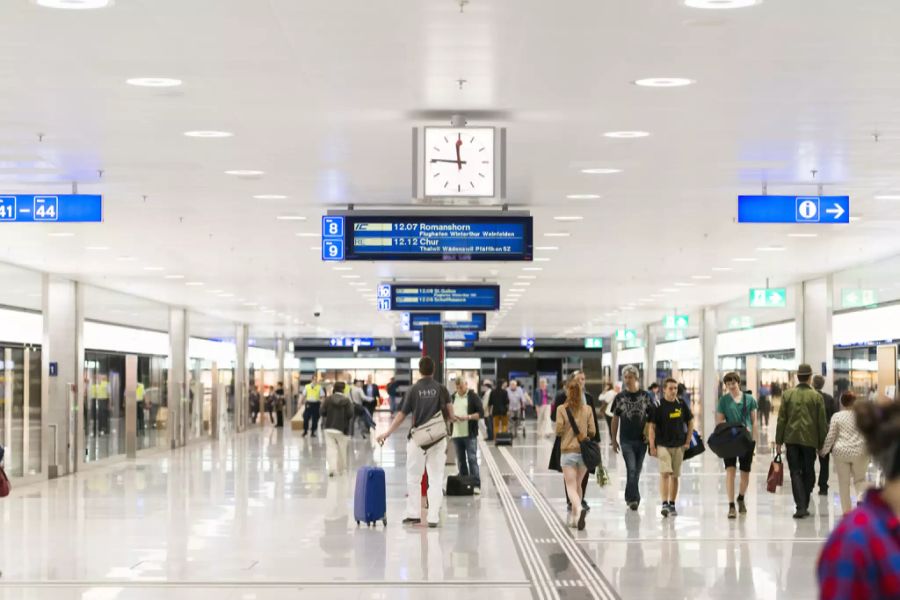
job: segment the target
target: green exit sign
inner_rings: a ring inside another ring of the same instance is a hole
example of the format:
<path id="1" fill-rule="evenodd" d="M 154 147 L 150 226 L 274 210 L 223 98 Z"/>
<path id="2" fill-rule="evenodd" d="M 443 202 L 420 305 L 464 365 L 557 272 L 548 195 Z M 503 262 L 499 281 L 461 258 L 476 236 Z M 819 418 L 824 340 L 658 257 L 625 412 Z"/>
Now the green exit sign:
<path id="1" fill-rule="evenodd" d="M 786 288 L 751 288 L 749 292 L 749 306 L 752 308 L 781 308 L 786 307 Z"/>
<path id="2" fill-rule="evenodd" d="M 591 338 L 584 338 L 584 345 L 585 349 L 603 349 L 603 338 L 593 337 Z"/>
<path id="3" fill-rule="evenodd" d="M 666 315 L 662 322 L 664 329 L 684 329 L 688 327 L 689 319 L 687 315 Z"/>
<path id="4" fill-rule="evenodd" d="M 728 329 L 749 329 L 753 327 L 753 320 L 751 317 L 744 315 L 740 316 L 734 316 L 728 319 Z"/>
<path id="5" fill-rule="evenodd" d="M 617 329 L 616 332 L 616 340 L 620 341 L 629 342 L 633 341 L 637 339 L 637 331 L 633 329 Z"/>
<path id="6" fill-rule="evenodd" d="M 842 289 L 841 297 L 842 299 L 842 307 L 847 308 L 855 308 L 869 306 L 873 305 L 877 303 L 877 298 L 875 290 L 871 289 Z"/>

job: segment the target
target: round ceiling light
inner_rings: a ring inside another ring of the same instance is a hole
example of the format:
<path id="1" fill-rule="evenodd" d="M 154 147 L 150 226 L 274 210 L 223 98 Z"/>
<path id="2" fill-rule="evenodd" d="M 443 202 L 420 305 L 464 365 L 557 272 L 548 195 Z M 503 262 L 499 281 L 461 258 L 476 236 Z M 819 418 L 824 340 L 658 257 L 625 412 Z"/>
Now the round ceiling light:
<path id="1" fill-rule="evenodd" d="M 278 194 L 262 194 L 258 195 L 254 195 L 253 198 L 259 200 L 280 200 L 287 199 L 289 196 Z"/>
<path id="2" fill-rule="evenodd" d="M 622 169 L 610 168 L 586 168 L 581 170 L 582 173 L 589 174 L 611 174 L 620 173 Z"/>
<path id="3" fill-rule="evenodd" d="M 141 77 L 139 78 L 131 78 L 126 80 L 127 84 L 140 87 L 152 87 L 156 88 L 177 87 L 184 83 L 180 79 L 156 77 Z"/>
<path id="4" fill-rule="evenodd" d="M 35 0 L 39 6 L 49 8 L 75 10 L 84 10 L 105 8 L 113 5 L 113 0 Z"/>
<path id="5" fill-rule="evenodd" d="M 604 133 L 604 137 L 610 138 L 623 139 L 632 139 L 648 137 L 650 134 L 649 132 L 641 131 L 612 131 Z"/>
<path id="6" fill-rule="evenodd" d="M 688 78 L 668 77 L 654 77 L 652 78 L 645 78 L 639 79 L 633 82 L 636 85 L 643 87 L 659 87 L 663 88 L 688 86 L 696 82 Z"/>
<path id="7" fill-rule="evenodd" d="M 224 173 L 230 175 L 241 177 L 252 177 L 264 175 L 264 171 L 258 170 L 229 170 Z"/>
<path id="8" fill-rule="evenodd" d="M 567 199 L 578 200 L 598 199 L 602 197 L 598 194 L 570 194 L 566 196 Z"/>
<path id="9" fill-rule="evenodd" d="M 685 0 L 684 4 L 688 7 L 692 8 L 707 9 L 735 9 L 749 7 L 761 3 L 763 0 Z"/>
<path id="10" fill-rule="evenodd" d="M 188 131 L 183 134 L 187 137 L 202 138 L 225 138 L 232 137 L 234 134 L 230 132 L 211 130 L 198 130 L 194 131 Z"/>

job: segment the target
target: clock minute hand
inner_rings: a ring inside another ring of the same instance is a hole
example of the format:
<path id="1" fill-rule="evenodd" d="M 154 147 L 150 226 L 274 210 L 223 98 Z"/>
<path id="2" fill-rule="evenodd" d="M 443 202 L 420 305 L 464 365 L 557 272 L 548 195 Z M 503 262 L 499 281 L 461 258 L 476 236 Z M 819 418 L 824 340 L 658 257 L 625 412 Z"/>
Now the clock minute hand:
<path id="1" fill-rule="evenodd" d="M 461 170 L 463 162 L 461 161 L 460 152 L 460 148 L 463 143 L 461 139 L 461 133 L 455 145 L 456 146 L 456 150 L 458 170 Z"/>
<path id="2" fill-rule="evenodd" d="M 430 159 L 431 164 L 432 163 L 446 163 L 463 164 L 467 164 L 467 161 L 460 161 L 456 159 Z"/>

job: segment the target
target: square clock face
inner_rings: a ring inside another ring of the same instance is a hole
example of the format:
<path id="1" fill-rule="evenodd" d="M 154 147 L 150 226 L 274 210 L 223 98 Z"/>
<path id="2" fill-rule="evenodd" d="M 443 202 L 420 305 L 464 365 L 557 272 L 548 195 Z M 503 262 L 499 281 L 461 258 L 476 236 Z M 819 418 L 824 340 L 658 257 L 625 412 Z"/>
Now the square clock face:
<path id="1" fill-rule="evenodd" d="M 425 197 L 494 197 L 494 174 L 495 164 L 494 141 L 495 129 L 490 127 L 466 127 L 462 128 L 442 127 L 426 127 L 424 145 Z"/>

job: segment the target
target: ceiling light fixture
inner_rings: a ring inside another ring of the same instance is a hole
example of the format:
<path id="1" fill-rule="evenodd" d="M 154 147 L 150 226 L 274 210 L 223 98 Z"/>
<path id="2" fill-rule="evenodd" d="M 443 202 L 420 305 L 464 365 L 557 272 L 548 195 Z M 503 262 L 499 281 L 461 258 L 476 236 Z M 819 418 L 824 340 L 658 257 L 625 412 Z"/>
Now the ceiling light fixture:
<path id="1" fill-rule="evenodd" d="M 182 80 L 173 78 L 151 77 L 142 77 L 127 79 L 126 83 L 133 86 L 144 87 L 162 88 L 173 87 L 177 87 L 182 85 Z"/>
<path id="2" fill-rule="evenodd" d="M 132 262 L 137 260 L 137 258 L 133 256 L 120 256 L 115 260 L 123 262 Z"/>
<path id="3" fill-rule="evenodd" d="M 341 277 L 345 279 L 358 279 L 362 276 L 356 274 L 352 274 L 350 275 L 342 275 Z"/>
<path id="4" fill-rule="evenodd" d="M 537 258 L 533 258 L 533 262 L 549 262 L 550 260 L 550 258 L 546 257 L 535 257 Z"/>
<path id="5" fill-rule="evenodd" d="M 654 77 L 650 78 L 644 78 L 636 80 L 632 83 L 642 87 L 657 87 L 664 88 L 688 86 L 696 82 L 694 80 L 676 77 Z"/>
<path id="6" fill-rule="evenodd" d="M 346 266 L 337 266 L 332 269 L 335 271 L 352 271 L 352 267 Z"/>
<path id="7" fill-rule="evenodd" d="M 818 237 L 818 233 L 790 233 L 786 236 L 793 238 L 813 238 Z"/>
<path id="8" fill-rule="evenodd" d="M 664 288 L 660 290 L 663 293 L 677 293 L 679 290 L 676 288 Z"/>
<path id="9" fill-rule="evenodd" d="M 226 138 L 233 137 L 233 133 L 224 131 L 208 130 L 197 130 L 195 131 L 190 131 L 184 132 L 184 136 L 188 137 L 197 138 L 213 139 L 218 138 Z"/>
<path id="10" fill-rule="evenodd" d="M 696 285 L 692 283 L 682 282 L 676 282 L 672 285 L 679 287 L 692 287 Z"/>
<path id="11" fill-rule="evenodd" d="M 690 278 L 697 280 L 707 280 L 712 279 L 712 275 L 694 275 Z"/>
<path id="12" fill-rule="evenodd" d="M 710 270 L 717 272 L 728 272 L 733 271 L 733 268 L 729 267 L 714 267 Z"/>
<path id="13" fill-rule="evenodd" d="M 604 137 L 618 139 L 634 139 L 648 137 L 651 133 L 644 131 L 612 131 L 604 133 Z"/>
<path id="14" fill-rule="evenodd" d="M 517 278 L 519 279 L 530 280 L 537 279 L 537 276 L 531 275 L 518 275 Z"/>
<path id="15" fill-rule="evenodd" d="M 50 237 L 73 237 L 75 234 L 72 232 L 52 232 L 47 234 Z"/>
<path id="16" fill-rule="evenodd" d="M 277 220 L 288 221 L 306 221 L 308 217 L 296 215 L 280 215 L 276 217 Z"/>
<path id="17" fill-rule="evenodd" d="M 756 248 L 756 251 L 761 252 L 781 252 L 786 250 L 786 248 L 781 246 L 766 246 L 764 247 L 760 247 Z"/>
<path id="18" fill-rule="evenodd" d="M 600 199 L 602 195 L 588 193 L 584 193 L 582 194 L 569 194 L 565 197 L 568 199 L 577 200 Z"/>
<path id="19" fill-rule="evenodd" d="M 321 235 L 317 233 L 305 232 L 299 232 L 295 234 L 298 237 L 318 237 Z M 320 246 L 318 249 L 321 250 Z"/>
<path id="20" fill-rule="evenodd" d="M 900 194 L 881 194 L 873 196 L 877 200 L 889 200 L 893 201 L 896 200 L 900 200 Z"/>
<path id="21" fill-rule="evenodd" d="M 183 279 L 186 277 L 184 275 L 174 274 L 169 274 L 171 275 L 167 275 L 163 278 L 170 280 L 178 280 Z"/>
<path id="22" fill-rule="evenodd" d="M 536 251 L 555 251 L 559 250 L 559 247 L 555 246 L 538 246 L 533 249 Z"/>
<path id="23" fill-rule="evenodd" d="M 729 9 L 735 9 L 749 7 L 761 3 L 762 0 L 684 0 L 685 6 L 692 8 L 720 10 Z"/>
<path id="24" fill-rule="evenodd" d="M 259 200 L 278 200 L 287 199 L 288 197 L 287 195 L 275 194 L 260 194 L 258 195 L 254 195 L 253 198 Z"/>
<path id="25" fill-rule="evenodd" d="M 566 221 L 564 222 L 573 221 L 578 221 L 583 220 L 584 216 L 570 215 L 562 215 L 560 216 L 554 216 L 553 219 L 557 221 Z"/>
<path id="26" fill-rule="evenodd" d="M 732 258 L 733 262 L 754 262 L 758 260 L 757 258 L 749 257 L 739 257 L 733 259 Z"/>
<path id="27" fill-rule="evenodd" d="M 567 232 L 549 232 L 544 234 L 545 237 L 569 237 L 571 234 Z"/>
<path id="28" fill-rule="evenodd" d="M 622 172 L 622 169 L 610 168 L 585 168 L 580 171 L 585 174 L 614 174 Z"/>
<path id="29" fill-rule="evenodd" d="M 257 170 L 239 169 L 237 170 L 229 170 L 225 171 L 225 174 L 240 177 L 254 177 L 263 175 L 265 171 Z"/>
<path id="30" fill-rule="evenodd" d="M 106 251 L 110 250 L 110 248 L 106 246 L 87 246 L 85 249 L 88 251 Z"/>
<path id="31" fill-rule="evenodd" d="M 541 271 L 544 269 L 541 267 L 523 267 L 522 271 Z"/>
<path id="32" fill-rule="evenodd" d="M 190 281 L 185 283 L 186 286 L 194 287 L 198 287 L 206 285 L 203 283 L 205 282 L 195 281 Z"/>
<path id="33" fill-rule="evenodd" d="M 165 267 L 155 266 L 146 266 L 142 268 L 144 269 L 142 270 L 149 271 L 163 271 Z"/>

